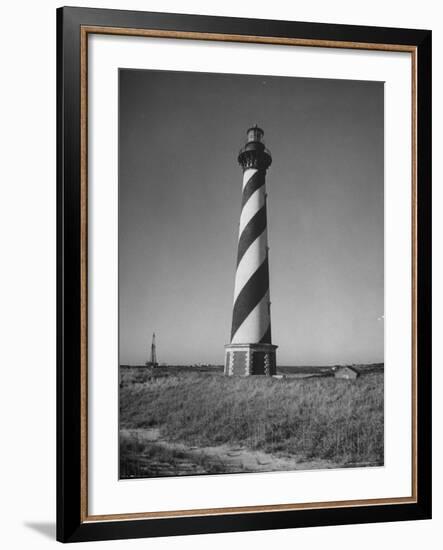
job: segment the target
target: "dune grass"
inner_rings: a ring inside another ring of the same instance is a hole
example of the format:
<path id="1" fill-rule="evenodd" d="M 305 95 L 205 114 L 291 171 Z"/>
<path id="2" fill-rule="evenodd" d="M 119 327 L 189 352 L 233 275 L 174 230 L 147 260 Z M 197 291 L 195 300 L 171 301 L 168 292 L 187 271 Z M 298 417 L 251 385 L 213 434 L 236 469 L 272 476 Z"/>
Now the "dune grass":
<path id="1" fill-rule="evenodd" d="M 169 449 L 160 444 L 139 440 L 130 436 L 120 436 L 120 478 L 124 479 L 146 477 L 157 477 L 174 475 L 209 474 L 225 473 L 225 467 L 222 462 L 198 452 L 187 452 L 183 450 L 173 449 Z"/>
<path id="2" fill-rule="evenodd" d="M 177 441 L 196 446 L 204 446 L 224 444 L 240 445 L 282 455 L 294 455 L 306 460 L 324 459 L 341 464 L 369 463 L 383 464 L 383 373 L 373 373 L 365 375 L 352 382 L 336 379 L 332 377 L 302 379 L 288 378 L 280 380 L 263 377 L 244 378 L 187 372 L 182 374 L 122 383 L 120 390 L 120 428 L 140 428 L 159 427 L 163 437 L 171 441 Z"/>

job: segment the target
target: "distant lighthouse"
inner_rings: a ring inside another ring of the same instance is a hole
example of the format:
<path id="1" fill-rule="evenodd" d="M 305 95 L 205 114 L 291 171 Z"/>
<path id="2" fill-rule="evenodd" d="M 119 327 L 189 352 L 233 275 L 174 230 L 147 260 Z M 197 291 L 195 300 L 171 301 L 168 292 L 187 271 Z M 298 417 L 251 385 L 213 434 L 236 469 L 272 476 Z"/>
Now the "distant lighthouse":
<path id="1" fill-rule="evenodd" d="M 150 355 L 150 360 L 146 362 L 146 365 L 152 367 L 158 367 L 157 357 L 156 348 L 155 333 L 153 333 L 152 338 L 151 348 Z"/>
<path id="2" fill-rule="evenodd" d="M 265 185 L 266 172 L 272 161 L 271 153 L 265 146 L 263 141 L 264 131 L 256 125 L 247 131 L 247 142 L 238 155 L 238 161 L 243 170 L 242 207 L 240 218 L 237 260 L 235 279 L 231 337 L 231 343 L 225 346 L 225 363 L 224 374 L 229 375 L 272 375 L 276 373 L 276 346 L 272 345 L 271 334 L 269 279 L 269 251 L 267 233 L 267 195 Z"/>

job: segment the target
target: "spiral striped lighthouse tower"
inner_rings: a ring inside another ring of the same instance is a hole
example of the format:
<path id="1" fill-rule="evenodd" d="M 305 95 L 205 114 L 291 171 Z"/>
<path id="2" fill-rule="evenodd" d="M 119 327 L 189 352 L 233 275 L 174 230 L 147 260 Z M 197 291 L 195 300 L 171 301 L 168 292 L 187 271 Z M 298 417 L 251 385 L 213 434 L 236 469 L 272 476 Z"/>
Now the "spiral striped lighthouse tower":
<path id="1" fill-rule="evenodd" d="M 247 131 L 247 142 L 240 151 L 238 161 L 243 170 L 242 207 L 240 218 L 237 263 L 235 278 L 231 338 L 231 343 L 225 346 L 225 367 L 224 371 L 226 375 L 272 375 L 276 373 L 276 346 L 272 345 L 271 332 L 268 251 L 266 193 L 265 182 L 266 172 L 272 161 L 271 153 L 265 146 L 263 141 L 264 131 L 256 125 Z"/>

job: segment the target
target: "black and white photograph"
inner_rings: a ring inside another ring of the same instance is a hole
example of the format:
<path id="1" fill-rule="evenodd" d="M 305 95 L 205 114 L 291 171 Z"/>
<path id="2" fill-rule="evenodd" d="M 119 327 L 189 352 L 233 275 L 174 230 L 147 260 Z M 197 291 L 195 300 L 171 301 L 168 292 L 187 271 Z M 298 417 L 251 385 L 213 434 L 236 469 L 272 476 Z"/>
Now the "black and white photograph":
<path id="1" fill-rule="evenodd" d="M 119 69 L 119 479 L 324 469 L 381 467 L 384 461 L 384 82 L 250 75 Z"/>
<path id="2" fill-rule="evenodd" d="M 443 186 L 432 182 L 432 170 L 443 181 L 441 156 L 431 152 L 443 150 L 443 133 L 439 131 L 443 72 L 431 70 L 443 53 L 443 22 L 437 2 L 399 3 L 373 0 L 369 6 L 347 0 L 304 2 L 206 2 L 202 0 L 84 1 L 65 6 L 54 0 L 43 2 L 4 3 L 2 41 L 4 154 L 2 158 L 2 360 L 2 547 L 8 550 L 51 550 L 55 544 L 83 543 L 80 549 L 159 550 L 293 549 L 314 550 L 435 549 L 443 526 L 442 470 L 432 464 L 443 456 L 441 432 L 443 363 L 443 294 L 433 282 L 443 280 L 443 215 Z"/>

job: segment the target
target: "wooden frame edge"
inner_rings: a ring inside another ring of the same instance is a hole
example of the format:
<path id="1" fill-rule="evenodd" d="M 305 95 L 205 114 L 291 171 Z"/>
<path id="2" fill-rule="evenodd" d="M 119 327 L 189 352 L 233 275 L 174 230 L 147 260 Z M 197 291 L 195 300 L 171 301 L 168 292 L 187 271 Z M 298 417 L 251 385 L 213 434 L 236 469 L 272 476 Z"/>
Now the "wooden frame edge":
<path id="1" fill-rule="evenodd" d="M 417 166 L 418 157 L 417 150 L 417 53 L 417 46 L 411 54 L 411 162 L 411 253 L 412 257 L 411 276 L 411 291 L 412 295 L 411 312 L 412 317 L 411 328 L 412 349 L 411 380 L 412 402 L 411 409 L 412 459 L 411 465 L 412 469 L 412 495 L 416 502 L 418 499 L 418 459 L 417 455 L 418 445 L 417 439 L 418 419 L 417 394 L 417 372 L 418 368 L 417 347 L 418 334 L 417 329 L 417 310 L 418 302 L 417 285 L 418 279 L 417 275 L 418 267 L 418 213 L 417 205 L 418 189 Z"/>
<path id="2" fill-rule="evenodd" d="M 314 502 L 310 503 L 265 505 L 198 509 L 167 511 L 115 514 L 91 515 L 85 518 L 84 523 L 92 523 L 106 521 L 156 519 L 166 518 L 218 516 L 236 514 L 250 514 L 260 512 L 273 512 L 307 510 L 318 510 L 330 508 L 342 508 L 385 505 L 388 504 L 413 504 L 417 501 L 412 497 L 399 497 L 395 498 L 390 498 L 359 500 Z"/>
<path id="3" fill-rule="evenodd" d="M 417 241 L 418 237 L 417 214 L 417 46 L 313 39 L 303 39 L 261 36 L 129 28 L 80 25 L 81 123 L 81 230 L 80 234 L 81 278 L 81 367 L 81 438 L 80 513 L 81 524 L 121 520 L 135 520 L 161 518 L 216 516 L 235 514 L 249 514 L 259 512 L 271 512 L 388 505 L 403 504 L 414 504 L 418 502 L 417 413 Z M 412 137 L 412 282 L 412 478 L 412 495 L 408 497 L 398 497 L 375 499 L 294 504 L 266 505 L 138 513 L 98 515 L 88 515 L 88 401 L 87 328 L 87 307 L 88 299 L 87 284 L 88 276 L 87 243 L 88 202 L 87 197 L 88 182 L 87 172 L 88 132 L 87 107 L 88 103 L 88 34 L 120 35 L 146 37 L 195 40 L 254 43 L 296 46 L 403 52 L 411 53 L 412 97 L 412 115 L 411 119 Z"/>
<path id="4" fill-rule="evenodd" d="M 81 413 L 81 451 L 80 516 L 81 522 L 86 520 L 88 513 L 88 58 L 87 35 L 81 31 L 80 53 L 81 57 L 80 68 L 81 87 L 80 100 L 80 138 L 81 142 L 80 151 L 81 164 L 80 173 L 80 264 L 81 273 L 80 275 L 81 285 L 80 299 L 81 347 L 80 379 L 81 389 L 80 401 Z"/>
<path id="5" fill-rule="evenodd" d="M 280 45 L 314 47 L 368 50 L 375 50 L 399 52 L 412 52 L 417 48 L 414 46 L 398 44 L 398 45 L 363 42 L 340 41 L 313 39 L 306 39 L 266 36 L 259 36 L 238 34 L 212 33 L 188 31 L 176 31 L 152 29 L 143 29 L 120 27 L 114 27 L 87 25 L 81 25 L 82 31 L 88 34 L 122 35 L 131 36 L 194 40 L 213 41 L 254 43 Z"/>

